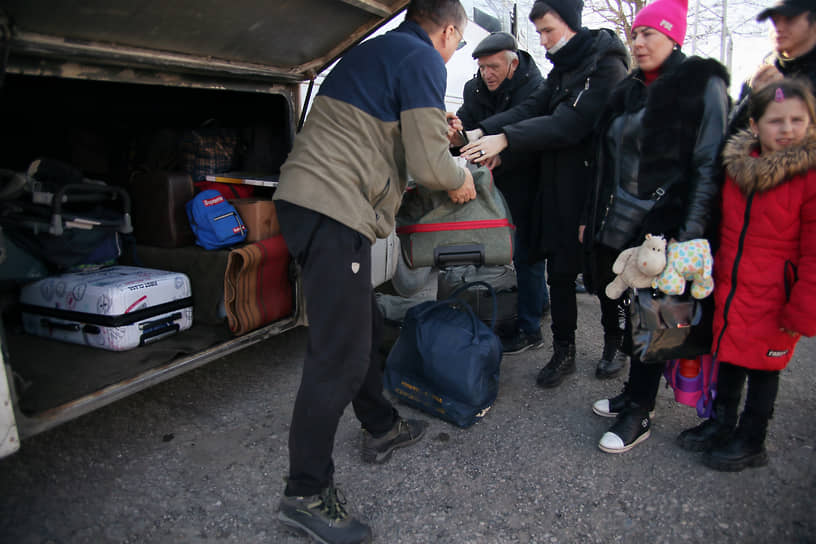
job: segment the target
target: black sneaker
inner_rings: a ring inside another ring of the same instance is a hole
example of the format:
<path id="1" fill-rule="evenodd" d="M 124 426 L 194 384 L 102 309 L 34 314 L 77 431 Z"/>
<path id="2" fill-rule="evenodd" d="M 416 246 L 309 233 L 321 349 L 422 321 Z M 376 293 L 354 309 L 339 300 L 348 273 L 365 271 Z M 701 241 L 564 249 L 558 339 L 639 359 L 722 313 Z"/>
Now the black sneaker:
<path id="1" fill-rule="evenodd" d="M 350 516 L 345 509 L 345 499 L 338 498 L 338 490 L 331 485 L 318 494 L 310 496 L 282 496 L 279 507 L 279 520 L 290 527 L 306 533 L 316 541 L 325 544 L 351 544 L 370 543 L 372 538 L 371 528 Z"/>
<path id="2" fill-rule="evenodd" d="M 604 417 L 617 417 L 626 407 L 629 403 L 630 397 L 628 393 L 625 389 L 624 392 L 614 397 L 607 399 L 602 399 L 595 402 L 592 407 L 593 412 L 598 415 Z"/>
<path id="3" fill-rule="evenodd" d="M 408 446 L 417 442 L 423 437 L 429 424 L 425 421 L 417 420 L 407 420 L 400 418 L 391 430 L 383 436 L 376 438 L 364 429 L 362 455 L 363 461 L 369 463 L 385 463 L 390 457 L 395 449 Z"/>
<path id="4" fill-rule="evenodd" d="M 550 388 L 558 386 L 566 376 L 575 372 L 575 344 L 563 345 L 556 343 L 553 349 L 553 354 L 550 360 L 539 372 L 536 381 L 537 385 L 544 388 Z"/>
<path id="5" fill-rule="evenodd" d="M 538 331 L 531 333 L 527 333 L 519 329 L 515 335 L 502 340 L 503 355 L 512 355 L 521 353 L 530 349 L 537 349 L 543 346 L 543 341 L 542 334 Z"/>
<path id="6" fill-rule="evenodd" d="M 695 427 L 682 431 L 678 436 L 676 440 L 677 444 L 682 448 L 688 451 L 697 452 L 705 451 L 721 445 L 729 439 L 734 431 L 734 426 L 725 424 L 716 419 L 710 418 Z"/>
<path id="7" fill-rule="evenodd" d="M 647 410 L 635 404 L 631 404 L 618 417 L 615 423 L 602 437 L 599 443 L 599 448 L 603 451 L 609 453 L 620 453 L 628 451 L 641 442 L 647 439 L 650 435 L 650 419 Z"/>

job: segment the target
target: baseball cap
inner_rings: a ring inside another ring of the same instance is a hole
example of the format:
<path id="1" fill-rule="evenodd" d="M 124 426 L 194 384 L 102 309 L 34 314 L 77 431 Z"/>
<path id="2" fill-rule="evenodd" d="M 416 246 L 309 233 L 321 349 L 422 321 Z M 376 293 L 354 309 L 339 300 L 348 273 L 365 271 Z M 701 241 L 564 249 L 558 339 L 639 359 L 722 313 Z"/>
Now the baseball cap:
<path id="1" fill-rule="evenodd" d="M 760 12 L 756 18 L 759 23 L 775 15 L 781 15 L 787 17 L 793 17 L 805 11 L 812 11 L 816 12 L 816 0 L 779 0 L 776 4 Z"/>

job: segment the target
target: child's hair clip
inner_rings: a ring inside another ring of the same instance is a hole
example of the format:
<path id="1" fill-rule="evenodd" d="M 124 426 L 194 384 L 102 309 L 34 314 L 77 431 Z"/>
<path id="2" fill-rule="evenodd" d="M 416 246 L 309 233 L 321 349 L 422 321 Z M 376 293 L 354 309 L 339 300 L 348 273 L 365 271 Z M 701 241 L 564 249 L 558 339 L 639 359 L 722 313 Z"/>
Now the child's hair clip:
<path id="1" fill-rule="evenodd" d="M 785 100 L 785 97 L 783 91 L 781 87 L 778 87 L 776 90 L 774 100 L 777 102 L 781 102 Z"/>

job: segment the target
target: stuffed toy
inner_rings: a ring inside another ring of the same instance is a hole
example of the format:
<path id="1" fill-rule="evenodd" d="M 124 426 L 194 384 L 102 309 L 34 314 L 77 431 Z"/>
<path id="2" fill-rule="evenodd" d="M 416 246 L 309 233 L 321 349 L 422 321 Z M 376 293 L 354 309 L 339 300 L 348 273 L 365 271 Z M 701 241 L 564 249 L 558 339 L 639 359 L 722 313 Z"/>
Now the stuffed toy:
<path id="1" fill-rule="evenodd" d="M 712 271 L 713 260 L 709 244 L 706 239 L 695 239 L 690 241 L 669 243 L 667 254 L 667 264 L 661 275 L 652 282 L 652 286 L 667 294 L 679 295 L 685 291 L 687 280 L 692 282 L 691 294 L 694 298 L 703 299 L 712 293 L 714 286 Z"/>
<path id="2" fill-rule="evenodd" d="M 666 240 L 661 236 L 654 236 L 647 234 L 644 241 L 640 246 L 629 248 L 621 252 L 613 264 L 612 270 L 618 276 L 606 286 L 605 293 L 611 299 L 618 299 L 629 287 L 640 288 L 651 287 L 654 279 L 661 274 L 666 265 Z"/>

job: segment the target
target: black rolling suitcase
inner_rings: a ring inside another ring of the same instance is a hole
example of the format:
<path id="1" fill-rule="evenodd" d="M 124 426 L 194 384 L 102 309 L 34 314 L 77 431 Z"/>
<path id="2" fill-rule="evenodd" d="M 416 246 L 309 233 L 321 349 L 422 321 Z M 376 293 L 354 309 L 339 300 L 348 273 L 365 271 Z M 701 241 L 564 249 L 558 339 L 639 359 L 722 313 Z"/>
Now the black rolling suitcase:
<path id="1" fill-rule="evenodd" d="M 515 332 L 516 327 L 518 294 L 515 268 L 511 265 L 478 267 L 471 265 L 449 267 L 439 271 L 437 283 L 437 300 L 447 300 L 455 290 L 464 284 L 483 282 L 488 284 L 494 289 L 497 305 L 496 322 L 494 330 L 500 337 L 508 336 Z M 476 315 L 489 326 L 493 317 L 493 298 L 487 288 L 477 286 L 463 291 L 457 296 L 471 306 Z"/>

